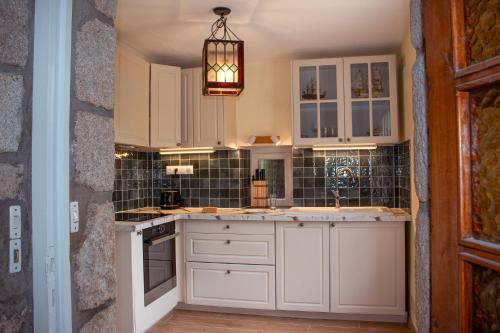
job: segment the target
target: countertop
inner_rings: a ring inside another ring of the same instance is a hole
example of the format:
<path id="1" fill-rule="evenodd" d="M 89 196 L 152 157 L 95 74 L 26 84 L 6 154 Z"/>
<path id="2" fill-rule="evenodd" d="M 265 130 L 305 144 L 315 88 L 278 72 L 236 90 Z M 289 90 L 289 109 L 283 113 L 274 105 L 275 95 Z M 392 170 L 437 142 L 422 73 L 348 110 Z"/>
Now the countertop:
<path id="1" fill-rule="evenodd" d="M 169 215 L 160 217 L 150 220 L 138 222 L 116 221 L 115 224 L 117 230 L 133 232 L 142 230 L 149 227 L 173 221 L 197 220 L 218 221 L 235 221 L 290 222 L 298 221 L 303 222 L 401 222 L 411 221 L 411 216 L 403 210 L 398 208 L 375 208 L 371 212 L 368 208 L 352 209 L 346 208 L 338 210 L 334 208 L 328 209 L 318 207 L 316 212 L 313 207 L 307 208 L 278 209 L 274 210 L 269 209 L 219 208 L 217 213 L 202 213 L 202 208 L 187 208 L 172 210 L 160 210 L 154 207 L 147 207 L 143 208 L 125 211 L 128 213 L 140 213 L 161 212 Z"/>

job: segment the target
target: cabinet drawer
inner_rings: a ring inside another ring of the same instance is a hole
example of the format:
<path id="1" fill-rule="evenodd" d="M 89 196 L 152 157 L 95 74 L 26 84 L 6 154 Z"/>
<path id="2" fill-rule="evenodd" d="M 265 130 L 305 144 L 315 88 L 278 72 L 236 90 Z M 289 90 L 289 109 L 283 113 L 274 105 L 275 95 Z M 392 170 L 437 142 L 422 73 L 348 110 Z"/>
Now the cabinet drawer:
<path id="1" fill-rule="evenodd" d="M 187 303 L 192 304 L 229 307 L 263 309 L 275 309 L 275 270 L 273 266 L 202 263 L 188 262 L 186 267 L 187 283 Z"/>
<path id="2" fill-rule="evenodd" d="M 186 233 L 202 233 L 225 234 L 234 234 L 267 235 L 274 235 L 275 231 L 273 222 L 257 222 L 235 221 L 188 221 L 186 224 Z"/>
<path id="3" fill-rule="evenodd" d="M 250 235 L 228 234 L 216 234 L 188 233 L 186 236 L 186 261 L 193 261 L 248 264 L 262 264 L 273 265 L 275 261 L 275 247 L 273 235 Z"/>

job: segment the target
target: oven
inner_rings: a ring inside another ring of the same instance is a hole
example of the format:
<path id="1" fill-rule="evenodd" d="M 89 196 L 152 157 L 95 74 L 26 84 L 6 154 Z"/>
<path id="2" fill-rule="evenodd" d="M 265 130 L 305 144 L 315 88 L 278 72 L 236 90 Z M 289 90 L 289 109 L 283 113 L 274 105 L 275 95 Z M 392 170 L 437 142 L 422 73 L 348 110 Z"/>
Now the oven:
<path id="1" fill-rule="evenodd" d="M 175 232 L 175 221 L 151 227 L 143 230 L 143 264 L 144 286 L 144 301 L 146 306 L 154 301 L 172 289 L 177 286 L 176 273 L 176 238 L 179 234 Z"/>

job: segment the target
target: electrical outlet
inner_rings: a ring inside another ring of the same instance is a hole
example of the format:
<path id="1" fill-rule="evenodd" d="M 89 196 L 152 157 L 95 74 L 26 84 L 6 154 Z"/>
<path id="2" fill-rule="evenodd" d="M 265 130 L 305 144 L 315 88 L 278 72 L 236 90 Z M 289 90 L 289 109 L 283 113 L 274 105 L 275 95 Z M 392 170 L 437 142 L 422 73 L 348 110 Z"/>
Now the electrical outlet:
<path id="1" fill-rule="evenodd" d="M 9 253 L 10 253 L 9 258 L 10 256 L 9 265 L 9 273 L 13 273 L 20 272 L 21 270 L 21 240 L 19 239 L 13 239 L 15 240 L 10 240 Z"/>
<path id="2" fill-rule="evenodd" d="M 186 165 L 182 166 L 167 166 L 166 169 L 166 173 L 169 175 L 186 175 L 193 174 L 193 165 Z"/>
<path id="3" fill-rule="evenodd" d="M 17 239 L 21 237 L 21 208 L 19 205 L 9 206 L 10 233 L 10 239 Z"/>

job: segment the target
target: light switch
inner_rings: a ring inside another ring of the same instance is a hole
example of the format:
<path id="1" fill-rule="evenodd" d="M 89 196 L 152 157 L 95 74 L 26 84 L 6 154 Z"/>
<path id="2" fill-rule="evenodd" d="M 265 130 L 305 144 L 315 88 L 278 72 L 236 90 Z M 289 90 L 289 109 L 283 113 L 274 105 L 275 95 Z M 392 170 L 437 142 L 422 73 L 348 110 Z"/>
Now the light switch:
<path id="1" fill-rule="evenodd" d="M 21 237 L 21 208 L 19 205 L 9 206 L 10 233 L 10 239 L 17 239 Z"/>
<path id="2" fill-rule="evenodd" d="M 10 256 L 9 265 L 9 273 L 13 273 L 20 272 L 21 270 L 21 240 L 19 239 L 13 239 L 15 240 L 10 240 L 9 253 L 10 253 L 9 258 Z"/>
<path id="3" fill-rule="evenodd" d="M 78 232 L 79 228 L 79 209 L 78 202 L 74 201 L 75 202 L 70 202 L 70 232 L 73 233 Z"/>

